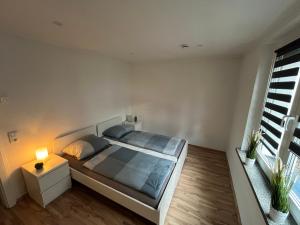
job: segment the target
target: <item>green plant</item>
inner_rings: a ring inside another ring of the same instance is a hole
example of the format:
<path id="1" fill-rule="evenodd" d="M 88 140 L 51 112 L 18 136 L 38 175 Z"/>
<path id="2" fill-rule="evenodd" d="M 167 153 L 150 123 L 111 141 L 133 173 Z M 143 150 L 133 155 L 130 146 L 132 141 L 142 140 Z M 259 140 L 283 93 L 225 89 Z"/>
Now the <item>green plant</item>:
<path id="1" fill-rule="evenodd" d="M 261 132 L 259 131 L 255 131 L 253 130 L 249 136 L 249 143 L 248 150 L 246 154 L 247 158 L 254 159 L 256 158 L 256 150 L 258 145 L 261 138 Z"/>
<path id="2" fill-rule="evenodd" d="M 282 162 L 280 158 L 279 157 L 276 161 L 272 174 L 271 185 L 272 189 L 272 193 L 271 200 L 272 207 L 278 211 L 285 213 L 289 212 L 289 206 L 290 208 L 289 201 L 289 193 L 291 189 L 293 182 L 291 182 L 291 177 L 287 175 L 286 174 L 285 168 L 282 164 Z"/>

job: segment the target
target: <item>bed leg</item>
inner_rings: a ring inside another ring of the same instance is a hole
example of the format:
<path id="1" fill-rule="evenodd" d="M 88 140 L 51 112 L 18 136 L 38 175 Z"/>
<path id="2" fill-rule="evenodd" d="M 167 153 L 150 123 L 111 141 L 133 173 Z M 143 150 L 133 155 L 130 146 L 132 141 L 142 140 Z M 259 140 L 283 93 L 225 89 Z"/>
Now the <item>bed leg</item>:
<path id="1" fill-rule="evenodd" d="M 161 218 L 157 224 L 158 225 L 164 225 L 164 220 L 161 220 Z"/>
<path id="2" fill-rule="evenodd" d="M 158 217 L 158 221 L 157 225 L 164 225 L 164 224 L 166 217 L 166 212 L 164 211 L 160 211 Z"/>

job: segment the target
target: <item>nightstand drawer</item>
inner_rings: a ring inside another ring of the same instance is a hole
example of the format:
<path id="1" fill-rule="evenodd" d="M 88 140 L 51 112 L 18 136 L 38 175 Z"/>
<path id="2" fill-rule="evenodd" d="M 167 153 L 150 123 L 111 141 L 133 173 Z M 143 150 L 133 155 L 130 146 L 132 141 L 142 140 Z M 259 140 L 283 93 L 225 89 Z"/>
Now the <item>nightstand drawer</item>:
<path id="1" fill-rule="evenodd" d="M 56 184 L 47 190 L 43 193 L 42 194 L 43 203 L 42 204 L 44 207 L 49 203 L 59 196 L 63 193 L 70 188 L 71 188 L 71 180 L 70 176 L 68 176 L 64 178 Z"/>
<path id="2" fill-rule="evenodd" d="M 64 164 L 58 168 L 47 174 L 42 177 L 38 180 L 39 184 L 40 192 L 41 193 L 45 191 L 64 178 L 64 177 L 69 176 L 70 172 L 68 164 L 66 164 L 68 163 Z"/>

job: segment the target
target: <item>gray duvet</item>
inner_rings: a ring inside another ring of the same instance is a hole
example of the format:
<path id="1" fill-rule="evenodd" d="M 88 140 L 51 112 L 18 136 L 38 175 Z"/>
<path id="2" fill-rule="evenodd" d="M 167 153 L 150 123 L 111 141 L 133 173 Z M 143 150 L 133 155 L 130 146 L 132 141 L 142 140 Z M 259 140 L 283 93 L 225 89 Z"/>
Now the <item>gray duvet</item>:
<path id="1" fill-rule="evenodd" d="M 180 152 L 185 142 L 183 139 L 175 137 L 170 137 L 162 135 L 141 131 L 132 131 L 121 138 L 119 141 L 132 145 L 152 150 L 162 153 L 174 156 L 179 152 Z"/>
<path id="2" fill-rule="evenodd" d="M 167 180 L 170 174 L 172 173 L 175 163 L 172 161 L 136 151 L 116 145 L 113 145 L 97 155 L 85 163 L 84 166 L 95 172 L 133 188 L 155 199 L 157 198 L 163 185 Z"/>

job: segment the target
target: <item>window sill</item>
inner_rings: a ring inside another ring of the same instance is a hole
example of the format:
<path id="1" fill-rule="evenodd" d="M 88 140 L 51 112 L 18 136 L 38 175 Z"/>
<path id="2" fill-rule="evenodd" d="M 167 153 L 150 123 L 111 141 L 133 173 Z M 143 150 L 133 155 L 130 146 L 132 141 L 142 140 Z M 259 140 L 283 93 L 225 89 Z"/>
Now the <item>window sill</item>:
<path id="1" fill-rule="evenodd" d="M 238 155 L 244 169 L 244 171 L 247 177 L 251 187 L 253 191 L 259 206 L 265 220 L 266 224 L 271 225 L 278 225 L 272 221 L 269 217 L 268 215 L 270 207 L 271 197 L 270 185 L 269 182 L 263 173 L 259 166 L 257 162 L 255 162 L 255 165 L 251 168 L 245 165 L 244 163 L 246 156 L 245 152 L 244 152 L 240 150 L 236 149 Z M 288 218 L 284 224 L 287 225 L 298 225 L 290 214 Z"/>

